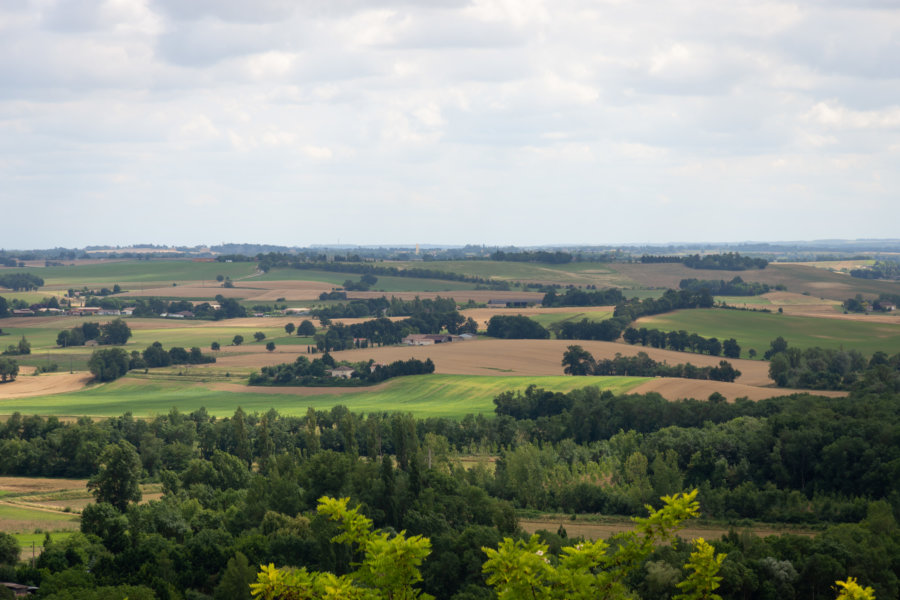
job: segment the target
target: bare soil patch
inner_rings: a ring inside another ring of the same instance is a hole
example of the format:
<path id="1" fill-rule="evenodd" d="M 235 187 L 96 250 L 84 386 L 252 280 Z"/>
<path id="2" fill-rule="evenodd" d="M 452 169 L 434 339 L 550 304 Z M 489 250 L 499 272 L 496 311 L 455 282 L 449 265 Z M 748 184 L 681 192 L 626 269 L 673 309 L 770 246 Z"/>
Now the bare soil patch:
<path id="1" fill-rule="evenodd" d="M 24 375 L 20 374 L 15 381 L 0 384 L 0 400 L 4 399 L 19 398 L 77 391 L 85 387 L 93 377 L 91 373 L 81 372 L 73 373 L 49 373 L 38 376 Z"/>

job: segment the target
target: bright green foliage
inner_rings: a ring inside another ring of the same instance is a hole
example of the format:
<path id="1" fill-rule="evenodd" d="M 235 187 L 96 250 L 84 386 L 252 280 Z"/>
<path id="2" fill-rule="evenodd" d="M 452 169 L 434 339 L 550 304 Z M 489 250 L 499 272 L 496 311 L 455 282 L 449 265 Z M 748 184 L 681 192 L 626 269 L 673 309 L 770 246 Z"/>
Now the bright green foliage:
<path id="1" fill-rule="evenodd" d="M 721 600 L 721 596 L 712 592 L 718 588 L 722 579 L 717 574 L 725 557 L 724 553 L 716 555 L 713 547 L 702 538 L 694 540 L 695 550 L 691 554 L 688 562 L 685 566 L 692 571 L 684 581 L 675 585 L 685 593 L 674 596 L 674 600 Z"/>
<path id="2" fill-rule="evenodd" d="M 847 581 L 836 581 L 839 591 L 837 600 L 875 600 L 875 596 L 873 588 L 869 587 L 863 587 L 858 584 L 856 579 L 852 577 L 848 577 Z"/>
<path id="3" fill-rule="evenodd" d="M 310 572 L 303 568 L 296 570 L 276 569 L 274 565 L 262 566 L 256 583 L 250 585 L 252 595 L 259 600 L 302 600 L 309 599 L 340 600 L 411 600 L 417 598 L 427 600 L 431 597 L 414 589 L 413 585 L 422 580 L 419 567 L 430 552 L 430 540 L 421 536 L 407 537 L 403 531 L 392 537 L 386 532 L 373 530 L 373 522 L 354 509 L 348 508 L 349 498 L 337 499 L 324 497 L 319 500 L 318 512 L 339 523 L 342 531 L 331 541 L 352 544 L 363 556 L 362 562 L 357 564 L 357 570 L 347 575 L 337 576 L 331 573 Z"/>
<path id="4" fill-rule="evenodd" d="M 657 511 L 651 510 L 649 517 L 635 519 L 635 530 L 614 537 L 615 551 L 603 540 L 562 548 L 563 555 L 557 561 L 550 558 L 547 547 L 536 534 L 526 542 L 505 538 L 498 549 L 482 548 L 489 557 L 483 567 L 489 585 L 494 587 L 500 600 L 541 599 L 584 599 L 619 598 L 630 597 L 624 581 L 627 575 L 637 569 L 652 552 L 656 543 L 673 541 L 675 532 L 683 521 L 698 514 L 697 490 L 689 493 L 663 497 L 664 507 Z M 722 559 L 710 553 L 694 554 L 688 566 L 698 565 L 704 578 L 716 575 Z M 692 594 L 697 588 L 697 584 L 691 583 L 684 587 Z M 689 598 L 712 598 L 712 596 L 693 596 Z"/>

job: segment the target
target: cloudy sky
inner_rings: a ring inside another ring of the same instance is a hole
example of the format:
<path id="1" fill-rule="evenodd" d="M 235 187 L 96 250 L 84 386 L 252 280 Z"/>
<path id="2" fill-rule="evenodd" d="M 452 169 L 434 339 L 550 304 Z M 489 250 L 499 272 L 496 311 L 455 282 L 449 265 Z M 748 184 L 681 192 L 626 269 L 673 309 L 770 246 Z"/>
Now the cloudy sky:
<path id="1" fill-rule="evenodd" d="M 550 244 L 900 237 L 900 4 L 895 0 L 642 0 L 0 0 L 0 247 L 27 248 L 96 244 L 260 242 L 293 245 L 347 243 Z"/>

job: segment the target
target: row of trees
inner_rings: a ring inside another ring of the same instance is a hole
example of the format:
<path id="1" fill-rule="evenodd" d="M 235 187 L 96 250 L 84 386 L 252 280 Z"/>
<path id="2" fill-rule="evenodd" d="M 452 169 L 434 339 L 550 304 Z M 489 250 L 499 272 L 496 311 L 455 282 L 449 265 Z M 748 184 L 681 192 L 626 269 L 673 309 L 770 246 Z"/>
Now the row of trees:
<path id="1" fill-rule="evenodd" d="M 652 377 L 657 376 L 732 382 L 742 374 L 726 361 L 721 361 L 717 367 L 698 367 L 689 363 L 673 365 L 653 360 L 643 351 L 632 357 L 625 357 L 617 352 L 613 359 L 596 360 L 591 353 L 577 344 L 568 347 L 562 358 L 562 365 L 566 374 L 571 375 L 624 376 Z"/>
<path id="2" fill-rule="evenodd" d="M 713 296 L 706 290 L 695 291 L 687 290 L 678 291 L 669 289 L 659 298 L 649 298 L 643 299 L 633 298 L 616 305 L 614 312 L 614 317 L 621 317 L 627 319 L 629 323 L 641 317 L 664 313 L 679 309 L 698 308 L 711 308 L 714 304 Z"/>
<path id="3" fill-rule="evenodd" d="M 689 333 L 684 330 L 666 332 L 658 329 L 650 329 L 643 327 L 639 329 L 629 327 L 624 331 L 623 338 L 626 343 L 633 345 L 637 344 L 663 349 L 667 348 L 681 352 L 686 351 L 714 356 L 723 355 L 728 358 L 739 358 L 741 353 L 741 347 L 733 337 L 720 342 L 716 337 L 705 338 L 695 333 Z"/>
<path id="4" fill-rule="evenodd" d="M 88 341 L 95 340 L 104 345 L 124 345 L 133 334 L 125 321 L 121 319 L 116 319 L 102 325 L 95 322 L 85 322 L 70 329 L 63 330 L 57 335 L 56 344 L 61 347 L 82 346 Z"/>
<path id="5" fill-rule="evenodd" d="M 729 252 L 722 254 L 708 254 L 702 256 L 698 254 L 686 256 L 667 256 L 645 255 L 641 256 L 640 262 L 645 264 L 652 263 L 681 263 L 690 268 L 699 269 L 724 270 L 735 270 L 764 269 L 768 264 L 768 260 L 743 256 L 736 252 Z"/>
<path id="6" fill-rule="evenodd" d="M 35 290 L 44 285 L 44 280 L 36 275 L 29 273 L 2 273 L 0 276 L 0 287 L 8 288 L 14 291 L 24 291 Z"/>
<path id="7" fill-rule="evenodd" d="M 613 288 L 602 290 L 588 290 L 577 288 L 567 288 L 564 294 L 557 294 L 556 289 L 552 288 L 544 294 L 541 305 L 545 307 L 578 306 L 605 306 L 618 304 L 624 300 L 623 294 L 620 290 Z"/>
<path id="8" fill-rule="evenodd" d="M 314 508 L 322 496 L 349 497 L 358 510 L 357 526 L 387 528 L 430 539 L 431 553 L 419 563 L 421 592 L 448 599 L 491 597 L 483 575 L 485 559 L 504 557 L 512 575 L 521 565 L 536 569 L 535 591 L 552 579 L 574 550 L 595 549 L 597 558 L 616 554 L 578 539 L 569 540 L 564 528 L 531 538 L 518 532 L 513 506 L 576 512 L 600 510 L 608 513 L 645 514 L 642 502 L 662 509 L 660 497 L 696 488 L 703 516 L 837 522 L 813 538 L 787 535 L 763 539 L 737 534 L 710 543 L 717 553 L 725 553 L 717 576 L 722 599 L 819 597 L 850 572 L 882 597 L 897 597 L 900 538 L 895 520 L 897 479 L 878 475 L 898 458 L 896 397 L 856 393 L 850 400 L 798 396 L 763 402 L 670 402 L 650 396 L 614 396 L 589 388 L 566 395 L 532 389 L 507 402 L 498 396 L 498 417 L 414 420 L 408 415 L 354 414 L 341 407 L 297 417 L 236 412 L 230 418 L 212 419 L 203 410 L 186 415 L 174 411 L 145 422 L 125 416 L 94 423 L 87 419 L 72 423 L 15 415 L 0 427 L 0 470 L 18 465 L 40 468 L 81 467 L 101 503 L 84 509 L 82 534 L 48 544 L 35 570 L 22 564 L 3 579 L 42 585 L 42 594 L 107 593 L 122 585 L 133 598 L 229 597 L 252 582 L 269 584 L 279 573 L 267 566 L 264 580 L 249 565 L 289 565 L 321 573 L 354 574 L 367 559 L 330 541 L 348 530 Z M 620 581 L 645 598 L 671 597 L 695 548 L 648 545 L 632 572 Z M 505 440 L 495 467 L 458 468 L 452 459 L 452 449 L 465 440 Z M 158 474 L 165 492 L 162 500 L 137 505 L 134 489 L 142 471 Z M 398 556 L 377 571 L 386 575 L 406 559 Z M 597 426 L 594 442 L 573 437 Z M 520 419 L 502 411 L 528 404 Z M 585 561 L 599 578 L 607 570 Z M 387 534 L 375 546 L 389 549 Z"/>
<path id="9" fill-rule="evenodd" d="M 739 275 L 727 282 L 720 280 L 704 280 L 691 278 L 687 279 L 682 279 L 679 283 L 679 289 L 697 292 L 704 290 L 715 296 L 752 296 L 764 294 L 769 292 L 770 288 L 768 284 L 756 282 L 745 282 Z M 784 288 L 784 286 L 775 286 L 777 287 Z"/>
<path id="10" fill-rule="evenodd" d="M 419 317 L 437 314 L 442 315 L 457 312 L 457 305 L 454 299 L 438 297 L 434 299 L 421 299 L 417 297 L 412 300 L 403 300 L 393 296 L 389 299 L 383 296 L 379 298 L 355 299 L 345 303 L 334 304 L 330 306 L 314 308 L 310 313 L 315 317 L 321 319 L 356 318 L 388 316 L 408 316 Z"/>
<path id="11" fill-rule="evenodd" d="M 531 251 L 505 252 L 501 250 L 497 250 L 489 256 L 490 260 L 499 261 L 524 262 L 530 262 L 552 264 L 566 264 L 572 262 L 574 257 L 571 253 L 562 251 L 556 251 L 552 252 L 543 250 Z"/>
<path id="12" fill-rule="evenodd" d="M 871 266 L 851 270 L 849 274 L 853 277 L 867 279 L 885 279 L 892 280 L 900 279 L 900 262 L 884 261 L 877 261 Z"/>
<path id="13" fill-rule="evenodd" d="M 336 378 L 328 375 L 328 370 L 338 366 L 331 355 L 326 353 L 320 358 L 316 358 L 311 361 L 301 355 L 292 363 L 285 363 L 273 366 L 263 367 L 260 372 L 251 374 L 248 385 L 261 386 L 272 385 L 295 386 L 337 386 L 370 385 L 396 377 L 434 373 L 435 366 L 431 359 L 421 361 L 417 359 L 399 360 L 386 365 L 376 364 L 371 360 L 358 363 L 345 363 L 355 370 L 350 379 Z"/>

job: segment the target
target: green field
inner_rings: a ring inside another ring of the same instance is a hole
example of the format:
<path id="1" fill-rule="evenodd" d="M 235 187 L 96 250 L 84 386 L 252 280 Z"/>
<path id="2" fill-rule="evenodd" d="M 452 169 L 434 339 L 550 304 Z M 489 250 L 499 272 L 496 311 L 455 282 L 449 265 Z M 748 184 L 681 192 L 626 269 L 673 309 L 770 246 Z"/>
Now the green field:
<path id="1" fill-rule="evenodd" d="M 43 549 L 47 533 L 20 533 L 13 535 L 19 544 L 21 551 L 20 559 L 30 561 L 33 554 L 35 558 L 40 555 Z M 50 535 L 52 542 L 63 542 L 75 532 L 71 531 L 55 531 Z"/>
<path id="2" fill-rule="evenodd" d="M 0 529 L 9 533 L 17 533 L 22 534 L 33 533 L 35 529 L 74 528 L 72 523 L 77 523 L 79 518 L 76 514 L 37 509 L 7 504 L 0 504 Z"/>
<path id="3" fill-rule="evenodd" d="M 401 268 L 421 268 L 451 272 L 477 277 L 498 279 L 512 281 L 516 280 L 578 285 L 593 284 L 606 286 L 619 285 L 632 285 L 631 281 L 621 276 L 611 265 L 604 263 L 581 262 L 557 265 L 538 263 L 524 263 L 516 262 L 472 260 L 468 261 L 439 261 L 421 262 L 399 261 L 384 264 Z"/>
<path id="4" fill-rule="evenodd" d="M 253 341 L 253 333 L 262 330 L 267 339 L 285 343 L 300 343 L 288 338 L 282 325 L 273 325 L 270 319 L 261 318 L 253 326 L 229 326 L 227 320 L 215 322 L 200 320 L 195 321 L 129 318 L 124 319 L 132 329 L 132 336 L 124 347 L 128 351 L 136 349 L 141 350 L 157 340 L 166 347 L 175 346 L 189 347 L 196 346 L 207 349 L 214 340 L 223 345 L 230 344 L 235 335 L 240 334 L 245 338 L 245 343 Z M 31 344 L 33 354 L 39 354 L 48 351 L 65 355 L 69 352 L 90 353 L 93 349 L 82 347 L 64 349 L 56 347 L 56 339 L 60 331 L 82 324 L 86 321 L 106 323 L 116 317 L 106 317 L 88 318 L 73 317 L 48 320 L 47 325 L 39 327 L 15 327 L 16 319 L 0 320 L 3 331 L 9 335 L 0 336 L 0 346 L 5 347 L 17 343 L 23 334 Z M 304 319 L 297 317 L 296 324 Z"/>
<path id="5" fill-rule="evenodd" d="M 591 321 L 600 321 L 611 318 L 613 314 L 612 311 L 592 310 L 586 310 L 578 313 L 574 308 L 572 313 L 553 313 L 529 315 L 529 318 L 539 323 L 546 328 L 553 323 L 571 321 L 580 321 L 583 319 L 587 319 Z"/>
<path id="6" fill-rule="evenodd" d="M 186 413 L 204 406 L 211 415 L 230 416 L 238 406 L 249 412 L 263 412 L 273 408 L 284 414 L 304 414 L 309 405 L 321 410 L 341 404 L 360 412 L 402 411 L 425 417 L 433 416 L 460 417 L 470 413 L 491 413 L 494 407 L 492 401 L 495 395 L 508 390 L 522 389 L 532 384 L 553 391 L 569 391 L 593 384 L 617 393 L 624 393 L 643 382 L 645 378 L 618 377 L 504 376 L 426 375 L 399 378 L 375 390 L 369 388 L 351 389 L 342 394 L 323 394 L 311 396 L 259 393 L 249 386 L 245 392 L 229 392 L 213 389 L 211 385 L 200 383 L 185 385 L 190 380 L 148 381 L 130 375 L 109 384 L 94 386 L 74 393 L 19 399 L 0 400 L 0 414 L 10 414 L 17 411 L 26 414 L 112 416 L 130 412 L 138 416 L 164 414 L 174 407 Z"/>
<path id="7" fill-rule="evenodd" d="M 197 262 L 182 259 L 164 260 L 156 259 L 145 261 L 130 260 L 126 261 L 114 261 L 83 265 L 51 267 L 32 267 L 15 270 L 22 272 L 29 272 L 45 280 L 45 286 L 63 288 L 72 287 L 78 289 L 100 285 L 111 287 L 118 282 L 126 290 L 129 283 L 203 281 L 213 281 L 219 273 L 235 280 L 253 274 L 256 269 L 256 263 L 250 262 L 227 263 L 211 262 Z"/>
<path id="8" fill-rule="evenodd" d="M 792 346 L 804 348 L 815 346 L 830 348 L 854 349 L 868 356 L 879 350 L 892 354 L 900 350 L 900 324 L 870 323 L 863 321 L 794 316 L 775 313 L 714 309 L 694 309 L 641 318 L 632 326 L 662 329 L 666 331 L 683 330 L 706 337 L 716 337 L 722 339 L 735 338 L 742 349 L 742 357 L 747 357 L 747 351 L 752 347 L 761 355 L 776 337 L 781 336 Z"/>
<path id="9" fill-rule="evenodd" d="M 409 291 L 407 292 L 427 291 L 436 292 L 474 289 L 476 284 L 466 282 L 406 277 L 384 276 L 378 276 L 378 280 L 371 291 L 398 292 Z M 326 283 L 339 287 L 348 279 L 356 281 L 360 278 L 360 274 L 321 271 L 301 269 L 279 268 L 272 269 L 267 273 L 253 279 L 253 281 L 314 281 Z"/>

